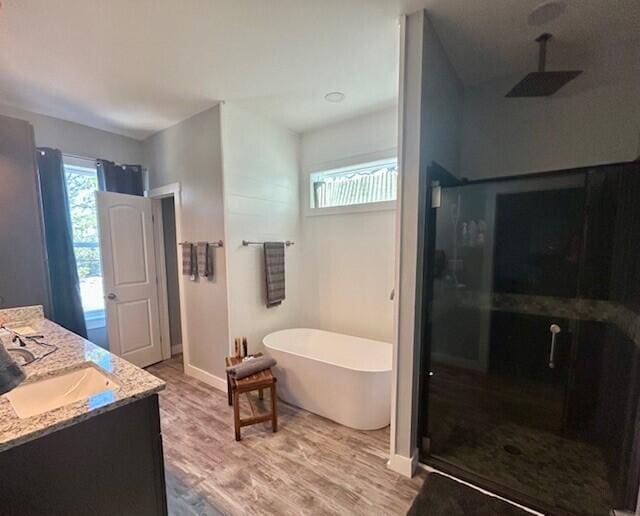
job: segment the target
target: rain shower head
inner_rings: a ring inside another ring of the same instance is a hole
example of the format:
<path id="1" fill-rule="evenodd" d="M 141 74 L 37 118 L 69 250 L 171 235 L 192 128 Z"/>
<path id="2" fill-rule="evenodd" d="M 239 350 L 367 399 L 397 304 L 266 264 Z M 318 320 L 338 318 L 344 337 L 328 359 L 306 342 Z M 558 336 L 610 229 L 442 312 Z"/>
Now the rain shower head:
<path id="1" fill-rule="evenodd" d="M 540 48 L 539 51 L 538 72 L 532 72 L 527 75 L 507 93 L 506 97 L 543 97 L 552 95 L 569 82 L 583 72 L 581 71 L 545 71 L 546 59 L 546 46 L 547 42 L 553 35 L 545 33 L 536 38 Z"/>

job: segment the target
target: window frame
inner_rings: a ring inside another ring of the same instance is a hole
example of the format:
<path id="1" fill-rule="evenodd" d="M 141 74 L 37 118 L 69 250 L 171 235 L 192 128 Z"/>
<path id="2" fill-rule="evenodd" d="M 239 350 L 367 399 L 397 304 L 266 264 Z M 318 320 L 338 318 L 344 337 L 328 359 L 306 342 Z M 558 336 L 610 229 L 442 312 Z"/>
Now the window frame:
<path id="1" fill-rule="evenodd" d="M 396 147 L 382 151 L 354 156 L 344 159 L 315 164 L 306 169 L 304 175 L 304 216 L 318 216 L 379 211 L 395 210 L 398 204 L 397 200 L 364 203 L 327 207 L 318 207 L 312 206 L 313 193 L 313 183 L 312 178 L 315 173 L 338 172 L 342 169 L 348 169 L 363 166 L 372 166 L 385 164 L 392 160 L 398 161 Z"/>

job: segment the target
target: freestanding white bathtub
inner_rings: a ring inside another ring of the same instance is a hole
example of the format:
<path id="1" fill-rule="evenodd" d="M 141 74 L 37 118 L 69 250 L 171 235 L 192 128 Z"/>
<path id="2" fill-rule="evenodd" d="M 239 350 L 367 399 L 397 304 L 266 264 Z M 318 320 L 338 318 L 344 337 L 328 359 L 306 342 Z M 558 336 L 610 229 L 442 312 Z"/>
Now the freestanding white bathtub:
<path id="1" fill-rule="evenodd" d="M 269 334 L 262 340 L 266 350 L 278 363 L 275 369 L 278 385 L 277 389 L 280 397 L 286 402 L 350 427 L 362 430 L 371 430 L 386 427 L 390 422 L 392 344 L 314 329 L 288 329 Z"/>

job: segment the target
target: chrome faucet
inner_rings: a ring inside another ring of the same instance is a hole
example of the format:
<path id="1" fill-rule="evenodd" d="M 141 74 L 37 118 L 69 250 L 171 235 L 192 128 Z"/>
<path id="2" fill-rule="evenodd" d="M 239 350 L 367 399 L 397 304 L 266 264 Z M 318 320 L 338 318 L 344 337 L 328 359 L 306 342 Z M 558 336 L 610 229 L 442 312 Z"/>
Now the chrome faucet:
<path id="1" fill-rule="evenodd" d="M 25 373 L 9 354 L 2 343 L 0 341 L 0 394 L 7 393 L 19 385 L 26 377 Z"/>

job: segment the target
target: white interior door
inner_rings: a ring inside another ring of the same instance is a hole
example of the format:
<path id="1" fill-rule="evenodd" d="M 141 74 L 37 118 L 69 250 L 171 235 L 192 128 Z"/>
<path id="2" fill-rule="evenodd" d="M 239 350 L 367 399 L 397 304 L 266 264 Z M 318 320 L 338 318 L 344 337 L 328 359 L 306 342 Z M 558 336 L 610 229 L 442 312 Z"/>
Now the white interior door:
<path id="1" fill-rule="evenodd" d="M 99 226 L 108 335 L 110 351 L 139 366 L 144 367 L 162 360 L 162 356 L 156 263 L 151 198 L 101 191 L 96 193 Z"/>

